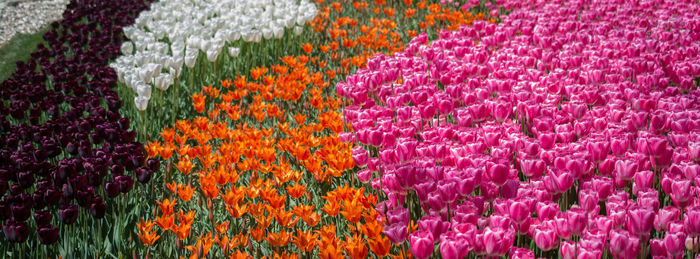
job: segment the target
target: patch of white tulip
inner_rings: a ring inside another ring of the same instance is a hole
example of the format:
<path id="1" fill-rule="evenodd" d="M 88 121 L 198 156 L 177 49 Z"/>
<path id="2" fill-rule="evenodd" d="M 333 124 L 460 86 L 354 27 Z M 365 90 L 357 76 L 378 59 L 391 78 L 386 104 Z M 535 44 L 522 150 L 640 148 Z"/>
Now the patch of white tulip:
<path id="1" fill-rule="evenodd" d="M 135 92 L 134 102 L 137 110 L 145 111 L 151 98 L 152 87 L 165 91 L 176 82 L 182 71 L 184 65 L 191 69 L 196 65 L 200 50 L 209 62 L 216 62 L 223 50 L 234 58 L 240 53 L 240 48 L 231 45 L 241 42 L 258 42 L 263 39 L 282 38 L 286 29 L 294 30 L 296 36 L 302 32 L 302 26 L 313 19 L 317 12 L 316 6 L 308 0 L 162 0 L 151 5 L 151 9 L 140 14 L 133 25 L 124 29 L 125 36 L 131 41 L 124 42 L 121 47 L 122 55 L 110 65 L 118 74 L 119 81 Z"/>

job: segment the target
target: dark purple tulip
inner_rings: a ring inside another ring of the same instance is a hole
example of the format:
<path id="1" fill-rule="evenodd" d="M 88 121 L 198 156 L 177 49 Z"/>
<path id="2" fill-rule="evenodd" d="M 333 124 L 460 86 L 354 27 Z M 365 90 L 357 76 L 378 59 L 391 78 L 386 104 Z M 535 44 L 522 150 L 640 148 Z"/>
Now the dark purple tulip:
<path id="1" fill-rule="evenodd" d="M 153 158 L 147 160 L 147 166 L 150 170 L 154 172 L 159 170 L 160 166 L 161 165 L 160 160 Z"/>
<path id="2" fill-rule="evenodd" d="M 31 213 L 31 204 L 23 203 L 15 203 L 10 206 L 12 212 L 12 216 L 15 221 L 24 221 L 30 217 Z"/>
<path id="3" fill-rule="evenodd" d="M 47 210 L 41 210 L 43 211 L 39 211 L 35 212 L 34 216 L 34 220 L 37 226 L 48 225 L 51 223 L 52 216 L 50 212 Z"/>
<path id="4" fill-rule="evenodd" d="M 0 220 L 4 220 L 8 219 L 12 216 L 11 213 L 10 205 L 8 200 L 4 199 L 0 200 Z"/>
<path id="5" fill-rule="evenodd" d="M 37 235 L 39 236 L 39 239 L 42 244 L 49 245 L 54 243 L 58 240 L 58 236 L 59 232 L 57 227 L 50 225 L 46 225 L 39 227 L 37 231 Z"/>
<path id="6" fill-rule="evenodd" d="M 20 243 L 24 242 L 27 238 L 29 233 L 29 227 L 27 223 L 23 221 L 18 222 L 13 220 L 8 220 L 3 227 L 3 231 L 6 239 L 11 242 Z"/>
<path id="7" fill-rule="evenodd" d="M 119 175 L 124 173 L 124 167 L 120 164 L 114 164 L 111 166 L 111 170 L 112 174 L 116 174 Z"/>
<path id="8" fill-rule="evenodd" d="M 68 225 L 72 224 L 73 223 L 77 220 L 78 216 L 78 206 L 74 205 L 70 205 L 66 206 L 64 205 L 59 211 L 59 220 Z"/>
<path id="9" fill-rule="evenodd" d="M 97 219 L 102 219 L 105 215 L 106 209 L 106 205 L 104 201 L 99 196 L 95 198 L 93 202 L 90 206 L 90 212 L 93 217 Z"/>
<path id="10" fill-rule="evenodd" d="M 122 193 L 126 193 L 130 191 L 133 186 L 134 182 L 132 178 L 130 176 L 126 175 L 120 175 L 122 176 L 117 176 L 115 180 L 119 182 L 119 188 Z"/>
<path id="11" fill-rule="evenodd" d="M 58 202 L 62 197 L 62 192 L 56 187 L 50 187 L 45 191 L 44 195 L 44 199 L 46 203 L 47 206 L 57 204 Z"/>
<path id="12" fill-rule="evenodd" d="M 119 195 L 120 191 L 119 187 L 119 183 L 115 182 L 108 182 L 103 186 L 105 186 L 104 188 L 106 193 L 109 198 L 113 198 Z"/>
<path id="13" fill-rule="evenodd" d="M 8 181 L 2 178 L 0 178 L 0 195 L 4 195 L 5 193 L 8 189 L 9 188 Z"/>
<path id="14" fill-rule="evenodd" d="M 135 172 L 136 174 L 137 180 L 142 183 L 148 183 L 150 180 L 152 176 L 153 172 L 151 169 L 145 168 L 137 168 Z"/>

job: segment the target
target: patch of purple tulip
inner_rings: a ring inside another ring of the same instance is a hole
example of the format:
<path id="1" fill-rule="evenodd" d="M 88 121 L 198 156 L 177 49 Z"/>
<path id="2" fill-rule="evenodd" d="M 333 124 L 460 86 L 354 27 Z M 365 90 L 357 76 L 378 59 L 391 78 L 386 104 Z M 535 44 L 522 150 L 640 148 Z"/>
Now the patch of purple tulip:
<path id="1" fill-rule="evenodd" d="M 27 62 L 18 62 L 17 69 L 11 78 L 0 84 L 0 168 L 0 218 L 6 241 L 20 243 L 26 241 L 31 231 L 36 231 L 39 241 L 44 244 L 54 244 L 58 238 L 58 223 L 71 224 L 77 220 L 80 207 L 97 219 L 104 217 L 106 212 L 105 196 L 112 198 L 131 189 L 135 172 L 150 174 L 152 170 L 146 166 L 142 145 L 134 142 L 135 132 L 129 130 L 129 120 L 119 115 L 121 101 L 112 87 L 116 86 L 117 74 L 106 65 L 119 54 L 119 47 L 123 39 L 122 28 L 132 23 L 139 12 L 147 8 L 150 1 L 119 1 L 75 0 L 68 5 L 61 21 L 52 23 L 49 29 L 43 36 L 47 44 L 40 44 Z"/>
<path id="2" fill-rule="evenodd" d="M 430 44 L 426 34 L 416 36 L 404 51 L 391 56 L 375 55 L 364 68 L 337 85 L 338 94 L 352 103 L 344 109 L 344 119 L 355 131 L 340 134 L 341 139 L 358 144 L 352 149 L 359 181 L 368 182 L 385 197 L 377 206 L 389 240 L 396 244 L 407 243 L 415 258 L 428 258 L 437 250 L 443 258 L 462 258 L 467 255 L 519 258 L 552 257 L 560 253 L 563 258 L 677 258 L 700 251 L 700 90 L 700 5 L 695 1 L 512 1 L 496 1 L 512 11 L 498 24 L 477 21 L 454 32 L 444 31 Z M 417 223 L 417 231 L 410 233 L 411 220 Z"/>

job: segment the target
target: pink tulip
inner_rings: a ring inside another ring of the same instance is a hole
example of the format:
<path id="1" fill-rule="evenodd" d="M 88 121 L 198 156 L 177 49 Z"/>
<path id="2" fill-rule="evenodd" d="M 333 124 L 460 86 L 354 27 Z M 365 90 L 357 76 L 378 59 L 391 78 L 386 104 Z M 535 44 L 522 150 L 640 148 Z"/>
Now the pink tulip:
<path id="1" fill-rule="evenodd" d="M 684 251 L 685 247 L 686 233 L 684 232 L 677 232 L 675 233 L 667 232 L 663 240 L 668 255 L 672 257 L 676 257 L 682 255 Z"/>
<path id="2" fill-rule="evenodd" d="M 565 241 L 567 242 L 562 242 L 560 245 L 560 253 L 563 259 L 573 259 L 577 257 L 575 255 L 576 253 L 574 245 L 574 241 Z"/>
<path id="3" fill-rule="evenodd" d="M 685 229 L 690 236 L 697 237 L 700 233 L 700 207 L 694 206 L 687 208 L 683 217 L 683 221 L 684 223 Z"/>
<path id="4" fill-rule="evenodd" d="M 523 174 L 529 178 L 534 178 L 536 179 L 542 176 L 545 170 L 545 165 L 544 161 L 537 159 L 526 159 L 520 161 Z"/>
<path id="5" fill-rule="evenodd" d="M 422 259 L 429 258 L 433 252 L 434 239 L 431 233 L 427 231 L 421 230 L 415 232 L 411 234 L 409 238 L 410 242 L 410 250 L 413 255 L 417 258 Z"/>
<path id="6" fill-rule="evenodd" d="M 650 242 L 650 255 L 653 257 L 664 257 L 664 259 L 667 255 L 667 251 L 663 239 L 651 239 Z"/>
<path id="7" fill-rule="evenodd" d="M 688 180 L 674 180 L 671 185 L 671 193 L 670 195 L 674 204 L 679 207 L 683 207 L 687 206 L 691 196 L 692 187 L 692 183 Z"/>
<path id="8" fill-rule="evenodd" d="M 465 257 L 467 255 L 468 251 L 467 239 L 466 234 L 462 234 L 454 232 L 448 232 L 440 236 L 440 249 L 441 257 L 447 259 L 457 259 Z"/>
<path id="9" fill-rule="evenodd" d="M 499 186 L 503 185 L 507 179 L 509 171 L 509 168 L 505 165 L 501 164 L 497 164 L 491 163 L 487 168 L 486 173 L 487 171 L 487 175 L 492 182 Z"/>
<path id="10" fill-rule="evenodd" d="M 524 248 L 512 247 L 509 252 L 509 259 L 535 259 L 535 255 L 533 251 Z"/>
<path id="11" fill-rule="evenodd" d="M 537 246 L 540 250 L 544 251 L 548 251 L 554 249 L 558 244 L 558 239 L 557 234 L 554 229 L 550 228 L 542 227 L 536 227 L 534 230 L 534 239 Z"/>
<path id="12" fill-rule="evenodd" d="M 618 160 L 615 164 L 615 171 L 617 176 L 626 181 L 627 181 L 631 180 L 637 171 L 638 166 L 639 166 L 637 161 L 629 160 Z"/>
<path id="13" fill-rule="evenodd" d="M 559 204 L 555 203 L 551 201 L 547 201 L 545 202 L 538 202 L 536 206 L 536 211 L 539 219 L 542 220 L 549 219 L 553 219 L 556 215 L 559 210 Z"/>
<path id="14" fill-rule="evenodd" d="M 514 201 L 510 203 L 509 210 L 509 214 L 511 218 L 514 221 L 519 224 L 523 223 L 530 215 L 530 211 L 528 205 L 521 201 Z"/>
<path id="15" fill-rule="evenodd" d="M 639 236 L 647 234 L 651 231 L 655 214 L 654 211 L 649 208 L 643 207 L 636 207 L 628 210 L 627 221 L 627 227 L 630 231 L 632 233 Z"/>
<path id="16" fill-rule="evenodd" d="M 418 222 L 419 229 L 430 232 L 432 236 L 440 236 L 444 233 L 448 231 L 450 227 L 450 222 L 443 221 L 440 216 L 436 215 L 429 215 L 431 216 L 426 216 L 422 218 Z"/>
<path id="17" fill-rule="evenodd" d="M 658 211 L 657 215 L 655 216 L 654 223 L 655 228 L 659 233 L 668 229 L 670 223 L 679 219 L 681 213 L 679 209 L 671 206 L 668 206 Z"/>
<path id="18" fill-rule="evenodd" d="M 576 236 L 580 236 L 583 232 L 586 227 L 586 222 L 587 218 L 585 210 L 577 206 L 575 206 L 566 212 L 566 218 L 571 234 Z"/>
<path id="19" fill-rule="evenodd" d="M 484 231 L 483 239 L 484 245 L 486 252 L 489 256 L 502 256 L 506 254 L 513 244 L 515 234 L 513 230 L 509 229 L 505 230 L 501 228 L 497 228 L 487 227 Z"/>

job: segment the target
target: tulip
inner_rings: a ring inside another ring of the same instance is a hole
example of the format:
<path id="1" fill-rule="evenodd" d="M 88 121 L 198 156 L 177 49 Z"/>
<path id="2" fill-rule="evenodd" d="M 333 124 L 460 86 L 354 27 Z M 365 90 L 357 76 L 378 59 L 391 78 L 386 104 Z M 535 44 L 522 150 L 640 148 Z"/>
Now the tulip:
<path id="1" fill-rule="evenodd" d="M 585 189 L 578 192 L 579 199 L 579 203 L 581 204 L 581 207 L 590 213 L 594 210 L 599 201 L 599 198 L 598 193 L 591 189 Z"/>
<path id="2" fill-rule="evenodd" d="M 562 256 L 562 258 L 569 259 L 576 258 L 575 253 L 576 255 L 576 250 L 575 245 L 573 241 L 565 241 L 567 242 L 562 242 L 560 246 L 560 252 Z"/>
<path id="3" fill-rule="evenodd" d="M 558 240 L 557 233 L 554 229 L 541 227 L 539 228 L 535 228 L 534 235 L 534 239 L 537 246 L 540 250 L 544 251 L 548 251 L 554 249 L 558 244 Z"/>
<path id="4" fill-rule="evenodd" d="M 508 171 L 509 171 L 508 167 L 502 164 L 493 164 L 489 167 L 487 167 L 487 174 L 490 180 L 494 182 L 496 185 L 501 186 L 506 182 L 508 175 Z"/>
<path id="5" fill-rule="evenodd" d="M 412 233 L 409 238 L 410 242 L 410 250 L 413 255 L 417 258 L 422 259 L 430 257 L 433 252 L 434 239 L 431 233 L 427 231 L 422 230 Z"/>
<path id="6" fill-rule="evenodd" d="M 655 217 L 654 221 L 654 225 L 655 229 L 659 232 L 666 231 L 670 223 L 679 219 L 680 215 L 680 211 L 677 207 L 668 206 L 658 211 Z"/>
<path id="7" fill-rule="evenodd" d="M 583 232 L 586 227 L 586 222 L 587 218 L 586 211 L 579 207 L 574 207 L 566 212 L 566 218 L 571 234 L 576 236 L 580 236 Z"/>
<path id="8" fill-rule="evenodd" d="M 683 220 L 685 229 L 687 233 L 694 237 L 700 235 L 700 207 L 696 207 L 694 206 L 688 208 L 683 216 Z"/>
<path id="9" fill-rule="evenodd" d="M 650 242 L 650 255 L 653 257 L 663 257 L 667 256 L 667 253 L 665 245 L 663 239 L 651 239 Z"/>
<path id="10" fill-rule="evenodd" d="M 385 228 L 384 232 L 388 239 L 394 244 L 399 244 L 404 242 L 405 241 L 408 234 L 407 225 L 402 223 L 395 223 L 385 227 Z"/>
<path id="11" fill-rule="evenodd" d="M 3 227 L 3 232 L 7 241 L 18 243 L 23 243 L 28 237 L 29 231 L 29 227 L 27 223 L 22 221 L 21 222 L 17 222 L 13 220 L 8 220 Z"/>
<path id="12" fill-rule="evenodd" d="M 453 259 L 462 258 L 466 256 L 468 252 L 467 238 L 465 234 L 461 234 L 451 231 L 444 234 L 440 236 L 440 251 L 442 258 Z"/>
<path id="13" fill-rule="evenodd" d="M 528 249 L 522 248 L 512 247 L 510 251 L 509 252 L 509 258 L 512 259 L 533 259 L 536 257 L 535 256 L 534 252 Z"/>
<path id="14" fill-rule="evenodd" d="M 678 180 L 672 182 L 671 187 L 671 191 L 670 195 L 674 204 L 679 207 L 683 207 L 687 206 L 688 202 L 689 202 L 692 189 L 691 182 L 688 180 Z"/>
<path id="15" fill-rule="evenodd" d="M 70 205 L 66 206 L 64 205 L 59 211 L 59 219 L 64 223 L 68 225 L 69 225 L 73 223 L 77 220 L 78 214 L 78 207 L 75 205 Z"/>
<path id="16" fill-rule="evenodd" d="M 617 229 L 610 232 L 610 244 L 609 248 L 611 254 L 616 255 L 620 255 L 626 250 L 629 245 L 630 238 L 629 233 L 625 230 L 621 229 Z"/>
<path id="17" fill-rule="evenodd" d="M 653 226 L 653 222 L 655 214 L 650 208 L 637 207 L 632 209 L 628 210 L 627 223 L 627 227 L 631 233 L 638 235 L 643 235 L 648 234 L 651 230 Z"/>
<path id="18" fill-rule="evenodd" d="M 663 241 L 668 255 L 672 257 L 676 257 L 682 255 L 684 251 L 685 247 L 686 233 L 684 232 L 678 232 L 672 233 L 667 231 Z"/>
<path id="19" fill-rule="evenodd" d="M 529 206 L 523 202 L 521 201 L 512 201 L 509 206 L 508 211 L 510 216 L 516 223 L 521 224 L 530 216 Z"/>
<path id="20" fill-rule="evenodd" d="M 49 245 L 54 243 L 58 240 L 58 236 L 59 232 L 57 227 L 50 225 L 45 225 L 38 228 L 37 232 L 39 239 L 42 244 Z"/>

